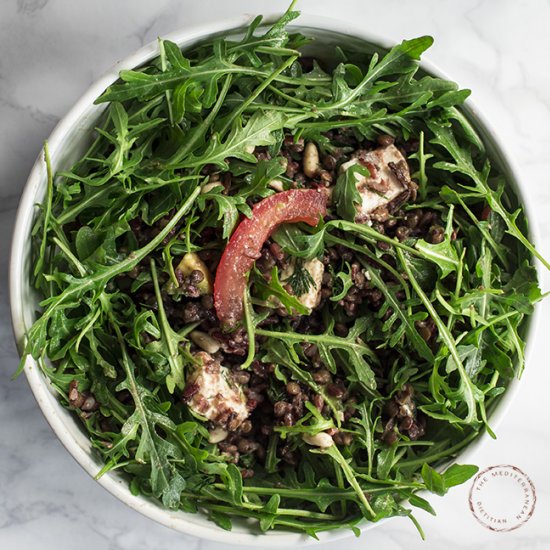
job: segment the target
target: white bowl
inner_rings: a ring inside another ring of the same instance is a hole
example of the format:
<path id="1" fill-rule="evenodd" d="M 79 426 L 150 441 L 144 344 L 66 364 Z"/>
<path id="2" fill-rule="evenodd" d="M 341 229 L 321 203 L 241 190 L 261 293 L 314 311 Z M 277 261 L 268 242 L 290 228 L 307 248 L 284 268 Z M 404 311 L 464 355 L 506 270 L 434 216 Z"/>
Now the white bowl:
<path id="1" fill-rule="evenodd" d="M 40 154 L 29 177 L 19 205 L 12 244 L 10 274 L 10 295 L 13 327 L 18 347 L 22 353 L 26 332 L 33 322 L 38 301 L 29 283 L 31 230 L 36 204 L 42 202 L 46 188 L 46 174 L 42 154 Z M 296 533 L 277 531 L 262 535 L 252 533 L 245 523 L 236 525 L 231 532 L 224 531 L 201 515 L 166 510 L 149 498 L 132 495 L 125 480 L 117 472 L 109 472 L 97 481 L 120 500 L 141 513 L 160 523 L 184 533 L 211 540 L 242 545 L 261 545 L 267 547 L 303 544 L 314 540 Z M 57 126 L 48 139 L 50 153 L 54 170 L 67 169 L 83 151 L 83 146 L 105 105 L 94 105 L 94 100 L 110 85 L 117 80 L 119 71 L 141 66 L 159 54 L 158 44 L 155 40 L 117 64 L 106 74 L 94 83 Z M 35 397 L 47 420 L 62 443 L 75 459 L 92 477 L 104 466 L 92 451 L 89 441 L 76 416 L 60 405 L 49 383 L 34 360 L 28 356 L 25 365 L 25 373 Z M 392 47 L 391 43 L 347 22 L 303 14 L 291 28 L 319 38 L 324 49 L 338 43 L 353 47 L 367 43 L 384 48 Z M 504 146 L 475 108 L 472 102 L 468 99 L 466 110 L 482 137 L 495 164 L 514 188 L 525 209 L 528 219 L 532 220 L 526 196 L 522 194 L 519 173 L 514 167 Z M 198 26 L 172 33 L 164 37 L 186 48 L 213 35 L 236 32 L 252 20 L 248 15 L 235 19 Z M 519 381 L 514 379 L 490 417 L 493 429 L 498 425 L 516 394 Z M 472 453 L 489 437 L 483 434 L 460 455 L 460 462 L 470 461 Z M 326 542 L 347 536 L 351 533 L 349 528 L 320 534 L 319 538 Z M 428 62 L 422 61 L 423 69 L 436 76 L 448 79 L 441 71 Z M 532 340 L 536 323 L 534 315 L 530 320 L 527 337 Z M 368 530 L 379 524 L 365 523 L 362 530 Z M 533 240 L 533 227 L 529 234 Z"/>

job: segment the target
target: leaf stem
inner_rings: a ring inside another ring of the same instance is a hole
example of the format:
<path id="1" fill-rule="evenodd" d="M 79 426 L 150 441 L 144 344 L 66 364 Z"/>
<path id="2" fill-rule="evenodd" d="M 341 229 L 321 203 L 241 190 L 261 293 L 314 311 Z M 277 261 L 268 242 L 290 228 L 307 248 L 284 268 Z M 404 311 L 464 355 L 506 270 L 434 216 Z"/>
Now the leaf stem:
<path id="1" fill-rule="evenodd" d="M 44 158 L 46 166 L 47 180 L 46 197 L 45 202 L 44 213 L 42 221 L 42 238 L 40 244 L 38 258 L 35 265 L 34 274 L 36 278 L 42 271 L 45 264 L 45 256 L 47 244 L 48 232 L 50 224 L 50 220 L 52 213 L 53 189 L 53 175 L 49 151 L 48 142 L 44 141 Z"/>
<path id="2" fill-rule="evenodd" d="M 178 348 L 174 344 L 174 339 L 172 335 L 173 331 L 167 318 L 161 293 L 154 259 L 150 259 L 150 265 L 152 278 L 156 299 L 159 317 L 159 324 L 162 340 L 168 352 L 167 357 L 171 372 L 166 378 L 166 384 L 169 392 L 173 394 L 175 387 L 181 390 L 184 386 L 184 380 L 183 365 L 177 363 L 180 357 Z"/>
<path id="3" fill-rule="evenodd" d="M 250 303 L 250 296 L 248 286 L 245 290 L 243 298 L 244 321 L 248 339 L 248 351 L 246 361 L 239 367 L 242 371 L 248 369 L 254 360 L 256 351 L 255 338 L 254 323 L 253 319 L 254 313 Z"/>
<path id="4" fill-rule="evenodd" d="M 452 457 L 457 452 L 469 444 L 474 439 L 479 436 L 479 431 L 473 430 L 469 435 L 456 444 L 442 451 L 430 454 L 423 455 L 415 459 L 409 459 L 401 460 L 398 465 L 398 469 L 405 467 L 420 466 L 425 463 L 429 464 L 443 459 Z"/>

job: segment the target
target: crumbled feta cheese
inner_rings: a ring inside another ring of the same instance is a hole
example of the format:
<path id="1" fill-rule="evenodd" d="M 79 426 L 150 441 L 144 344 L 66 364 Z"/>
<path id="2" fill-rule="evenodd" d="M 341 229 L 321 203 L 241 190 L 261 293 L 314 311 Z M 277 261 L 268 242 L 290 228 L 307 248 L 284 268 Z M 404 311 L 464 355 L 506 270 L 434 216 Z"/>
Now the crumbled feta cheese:
<path id="1" fill-rule="evenodd" d="M 239 385 L 230 380 L 228 369 L 224 367 L 210 355 L 205 352 L 198 352 L 193 356 L 202 363 L 197 366 L 188 379 L 183 397 L 191 410 L 225 429 L 234 430 L 249 416 L 249 411 L 246 405 L 246 399 Z"/>
<path id="2" fill-rule="evenodd" d="M 309 273 L 313 282 L 310 286 L 308 291 L 296 297 L 301 304 L 310 309 L 313 309 L 319 305 L 321 298 L 321 289 L 323 276 L 325 269 L 324 265 L 319 259 L 315 258 L 303 263 L 301 267 Z M 281 274 L 281 279 L 284 283 L 294 274 L 296 263 L 294 259 L 285 270 Z"/>
<path id="3" fill-rule="evenodd" d="M 357 205 L 357 213 L 355 221 L 362 223 L 368 222 L 372 219 L 380 221 L 384 221 L 389 215 L 407 200 L 416 186 L 411 180 L 408 166 L 405 158 L 394 145 L 390 145 L 366 152 L 361 152 L 354 158 L 342 165 L 340 170 L 345 171 L 355 165 L 360 164 L 368 169 L 371 174 L 368 178 L 356 172 L 356 186 L 363 201 Z"/>

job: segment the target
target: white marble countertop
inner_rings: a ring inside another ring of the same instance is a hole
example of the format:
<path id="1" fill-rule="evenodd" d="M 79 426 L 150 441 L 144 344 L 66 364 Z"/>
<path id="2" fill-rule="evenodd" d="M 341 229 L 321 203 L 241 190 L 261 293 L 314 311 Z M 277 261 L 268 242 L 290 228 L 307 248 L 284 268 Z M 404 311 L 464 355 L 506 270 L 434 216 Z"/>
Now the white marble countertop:
<path id="1" fill-rule="evenodd" d="M 221 545 L 203 541 L 168 530 L 124 506 L 90 479 L 59 443 L 45 421 L 23 377 L 12 383 L 9 379 L 18 361 L 11 334 L 7 285 L 7 255 L 17 201 L 36 155 L 52 128 L 95 78 L 117 61 L 145 43 L 177 28 L 243 13 L 272 12 L 287 6 L 284 0 L 185 1 L 179 0 L 97 0 L 90 2 L 67 0 L 3 0 L 0 5 L 0 232 L 0 357 L 2 372 L 0 380 L 0 548 L 54 550 L 91 549 L 130 550 L 181 548 L 222 549 Z M 550 74 L 548 70 L 550 7 L 549 0 L 417 0 L 413 3 L 396 0 L 302 0 L 299 7 L 304 11 L 352 20 L 396 41 L 421 34 L 433 34 L 437 43 L 427 55 L 464 87 L 472 88 L 475 99 L 514 154 L 524 175 L 525 191 L 532 199 L 536 224 L 541 235 L 540 250 L 550 258 Z M 438 517 L 418 514 L 428 537 L 423 543 L 406 519 L 392 520 L 359 538 L 344 541 L 348 548 L 416 549 L 541 550 L 550 548 L 550 463 L 548 459 L 550 371 L 545 343 L 550 330 L 550 300 L 541 307 L 541 323 L 518 398 L 498 431 L 498 439 L 481 449 L 474 457 L 480 468 L 503 463 L 515 464 L 531 477 L 538 493 L 534 517 L 519 529 L 508 533 L 494 533 L 477 524 L 467 505 L 468 483 L 443 499 L 433 498 Z M 318 545 L 324 550 L 335 550 L 341 543 Z M 545 274 L 543 289 L 550 290 L 550 275 Z"/>

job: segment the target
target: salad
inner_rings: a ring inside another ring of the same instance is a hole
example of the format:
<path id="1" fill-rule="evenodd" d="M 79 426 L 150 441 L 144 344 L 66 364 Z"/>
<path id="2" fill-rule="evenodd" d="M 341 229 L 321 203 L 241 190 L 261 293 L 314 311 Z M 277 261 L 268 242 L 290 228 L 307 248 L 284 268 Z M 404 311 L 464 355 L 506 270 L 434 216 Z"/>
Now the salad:
<path id="1" fill-rule="evenodd" d="M 375 521 L 391 516 L 408 516 L 418 527 L 412 508 L 434 512 L 421 490 L 441 495 L 476 474 L 476 466 L 452 464 L 452 459 L 484 431 L 492 433 L 487 417 L 512 378 L 524 369 L 524 325 L 541 295 L 532 259 L 539 256 L 527 238 L 526 219 L 514 193 L 491 163 L 483 143 L 460 107 L 470 92 L 419 70 L 419 57 L 434 41 L 428 36 L 407 40 L 385 52 L 333 50 L 328 58 L 306 56 L 311 39 L 286 27 L 299 14 L 291 9 L 266 30 L 257 17 L 242 38 L 220 37 L 182 52 L 175 43 L 159 40 L 160 56 L 145 66 L 126 72 L 96 100 L 106 107 L 84 155 L 68 170 L 53 173 L 47 148 L 48 187 L 33 228 L 33 283 L 42 298 L 41 310 L 27 336 L 26 353 L 36 358 L 65 406 L 76 412 L 104 466 L 98 476 L 117 469 L 127 480 L 133 494 L 151 497 L 169 509 L 203 513 L 226 530 L 243 517 L 257 530 L 286 529 L 308 534 Z"/>

